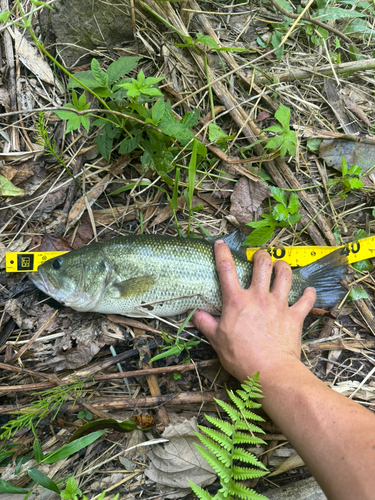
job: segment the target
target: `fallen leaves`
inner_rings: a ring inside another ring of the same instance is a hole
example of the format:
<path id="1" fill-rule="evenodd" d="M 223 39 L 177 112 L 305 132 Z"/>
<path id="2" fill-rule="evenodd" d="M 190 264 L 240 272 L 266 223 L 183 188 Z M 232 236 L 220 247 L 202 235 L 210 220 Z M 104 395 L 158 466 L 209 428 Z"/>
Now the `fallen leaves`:
<path id="1" fill-rule="evenodd" d="M 164 498 L 181 498 L 191 492 L 191 489 L 187 479 L 194 480 L 195 484 L 203 488 L 215 481 L 216 475 L 212 469 L 199 453 L 194 443 L 200 443 L 195 434 L 198 430 L 196 422 L 196 417 L 178 424 L 168 426 L 161 436 L 169 440 L 164 447 L 160 446 L 153 446 L 148 455 L 150 463 L 144 474 L 150 479 L 161 485 L 177 489 L 178 491 L 171 495 L 164 496 Z"/>
<path id="2" fill-rule="evenodd" d="M 0 196 L 6 197 L 15 196 L 19 196 L 24 194 L 24 191 L 20 188 L 16 187 L 12 182 L 2 175 L 0 175 Z"/>

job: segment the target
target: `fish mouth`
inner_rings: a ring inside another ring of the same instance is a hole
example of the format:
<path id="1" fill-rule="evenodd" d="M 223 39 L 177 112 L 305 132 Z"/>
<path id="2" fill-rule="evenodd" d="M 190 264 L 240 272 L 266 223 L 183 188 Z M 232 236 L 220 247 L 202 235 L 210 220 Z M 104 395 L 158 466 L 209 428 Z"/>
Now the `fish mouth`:
<path id="1" fill-rule="evenodd" d="M 51 295 L 55 292 L 54 288 L 50 282 L 49 284 L 46 278 L 45 273 L 40 268 L 38 271 L 34 273 L 29 275 L 30 280 L 31 280 L 36 287 L 45 293 L 49 295 Z"/>

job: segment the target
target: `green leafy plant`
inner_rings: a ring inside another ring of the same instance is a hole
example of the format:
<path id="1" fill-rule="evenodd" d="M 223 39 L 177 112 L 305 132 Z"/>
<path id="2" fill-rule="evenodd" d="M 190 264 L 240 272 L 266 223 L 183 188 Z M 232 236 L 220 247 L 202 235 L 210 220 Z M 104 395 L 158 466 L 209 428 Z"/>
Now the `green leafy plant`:
<path id="1" fill-rule="evenodd" d="M 344 198 L 347 196 L 347 193 L 355 189 L 361 189 L 364 185 L 361 179 L 363 173 L 362 168 L 358 165 L 352 165 L 349 169 L 347 165 L 346 159 L 342 156 L 342 166 L 341 177 L 337 177 L 333 179 L 328 180 L 327 186 L 332 187 L 339 186 L 344 191 L 338 194 Z"/>
<path id="2" fill-rule="evenodd" d="M 163 352 L 157 355 L 150 359 L 150 363 L 169 356 L 178 356 L 184 351 L 186 351 L 187 355 L 183 362 L 190 362 L 190 356 L 189 351 L 194 347 L 200 343 L 200 341 L 181 341 L 179 336 L 192 316 L 196 310 L 196 307 L 187 317 L 184 321 L 179 328 L 175 337 L 168 337 L 163 331 L 162 333 L 164 341 L 169 345 L 162 347 Z"/>
<path id="3" fill-rule="evenodd" d="M 266 131 L 270 131 L 279 134 L 269 140 L 268 141 L 265 146 L 266 149 L 274 149 L 279 151 L 281 157 L 284 157 L 287 152 L 293 157 L 296 153 L 297 138 L 295 131 L 289 129 L 290 121 L 290 109 L 282 104 L 280 106 L 274 116 L 281 125 L 274 125 L 263 130 Z"/>
<path id="4" fill-rule="evenodd" d="M 85 419 L 89 421 L 91 421 L 93 417 L 92 413 L 89 411 L 80 411 L 79 413 L 78 411 L 77 418 L 80 419 Z"/>
<path id="5" fill-rule="evenodd" d="M 83 387 L 83 382 L 77 379 L 77 381 L 59 386 L 45 391 L 32 394 L 39 397 L 29 407 L 12 413 L 18 414 L 17 419 L 9 421 L 1 427 L 2 432 L 0 436 L 0 439 L 8 439 L 20 429 L 36 427 L 40 420 L 52 414 L 52 420 L 56 416 L 62 404 L 70 398 L 74 399 L 74 404 L 81 394 Z"/>
<path id="6" fill-rule="evenodd" d="M 263 495 L 258 494 L 240 482 L 261 477 L 268 473 L 267 469 L 254 455 L 243 449 L 238 445 L 266 444 L 262 439 L 255 437 L 253 433 L 265 433 L 251 421 L 263 421 L 263 419 L 251 410 L 260 408 L 261 404 L 254 402 L 251 398 L 262 398 L 258 373 L 241 384 L 242 390 L 237 390 L 235 395 L 231 390 L 227 392 L 233 406 L 221 400 L 215 400 L 217 404 L 226 414 L 230 421 L 224 421 L 218 418 L 204 415 L 213 428 L 198 426 L 203 434 L 196 434 L 204 447 L 196 445 L 200 453 L 211 466 L 219 476 L 221 488 L 213 497 L 206 491 L 189 481 L 193 491 L 200 500 L 235 500 L 239 499 L 244 500 L 266 499 Z M 241 465 L 248 463 L 251 467 Z"/>
<path id="7" fill-rule="evenodd" d="M 276 227 L 287 227 L 297 224 L 302 217 L 302 215 L 298 213 L 299 205 L 299 200 L 297 194 L 293 192 L 291 194 L 288 202 L 285 191 L 277 187 L 269 186 L 273 197 L 278 203 L 272 210 L 270 214 L 262 214 L 261 216 L 262 220 L 250 222 L 246 224 L 254 229 L 243 244 L 247 246 L 260 246 L 267 242 L 272 236 Z"/>

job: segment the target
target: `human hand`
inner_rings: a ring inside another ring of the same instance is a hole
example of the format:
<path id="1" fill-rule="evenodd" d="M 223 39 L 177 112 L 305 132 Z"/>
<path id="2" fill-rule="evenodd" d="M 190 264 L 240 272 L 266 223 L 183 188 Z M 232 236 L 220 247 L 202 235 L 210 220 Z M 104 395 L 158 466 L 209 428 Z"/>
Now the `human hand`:
<path id="1" fill-rule="evenodd" d="M 219 322 L 205 311 L 196 311 L 192 318 L 196 327 L 203 332 L 217 353 L 224 368 L 241 382 L 258 371 L 262 371 L 262 379 L 265 380 L 267 372 L 273 372 L 273 376 L 277 376 L 277 367 L 295 363 L 300 361 L 301 337 L 303 321 L 315 303 L 316 295 L 314 288 L 307 288 L 300 300 L 289 308 L 288 297 L 292 282 L 292 272 L 290 266 L 281 260 L 274 263 L 275 275 L 271 293 L 270 286 L 272 267 L 272 260 L 267 252 L 261 250 L 255 253 L 252 283 L 248 290 L 243 290 L 240 285 L 234 263 L 229 248 L 222 240 L 215 242 L 215 252 L 216 264 L 222 290 L 223 301 L 222 314 Z"/>

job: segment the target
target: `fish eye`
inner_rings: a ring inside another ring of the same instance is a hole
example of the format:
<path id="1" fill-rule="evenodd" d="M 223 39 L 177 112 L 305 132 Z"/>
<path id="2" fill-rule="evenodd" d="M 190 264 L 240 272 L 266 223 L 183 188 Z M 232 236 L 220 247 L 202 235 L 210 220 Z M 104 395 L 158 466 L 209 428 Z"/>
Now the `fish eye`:
<path id="1" fill-rule="evenodd" d="M 62 259 L 58 258 L 57 258 L 53 261 L 52 266 L 53 268 L 57 270 L 61 268 L 63 261 L 62 263 Z"/>

